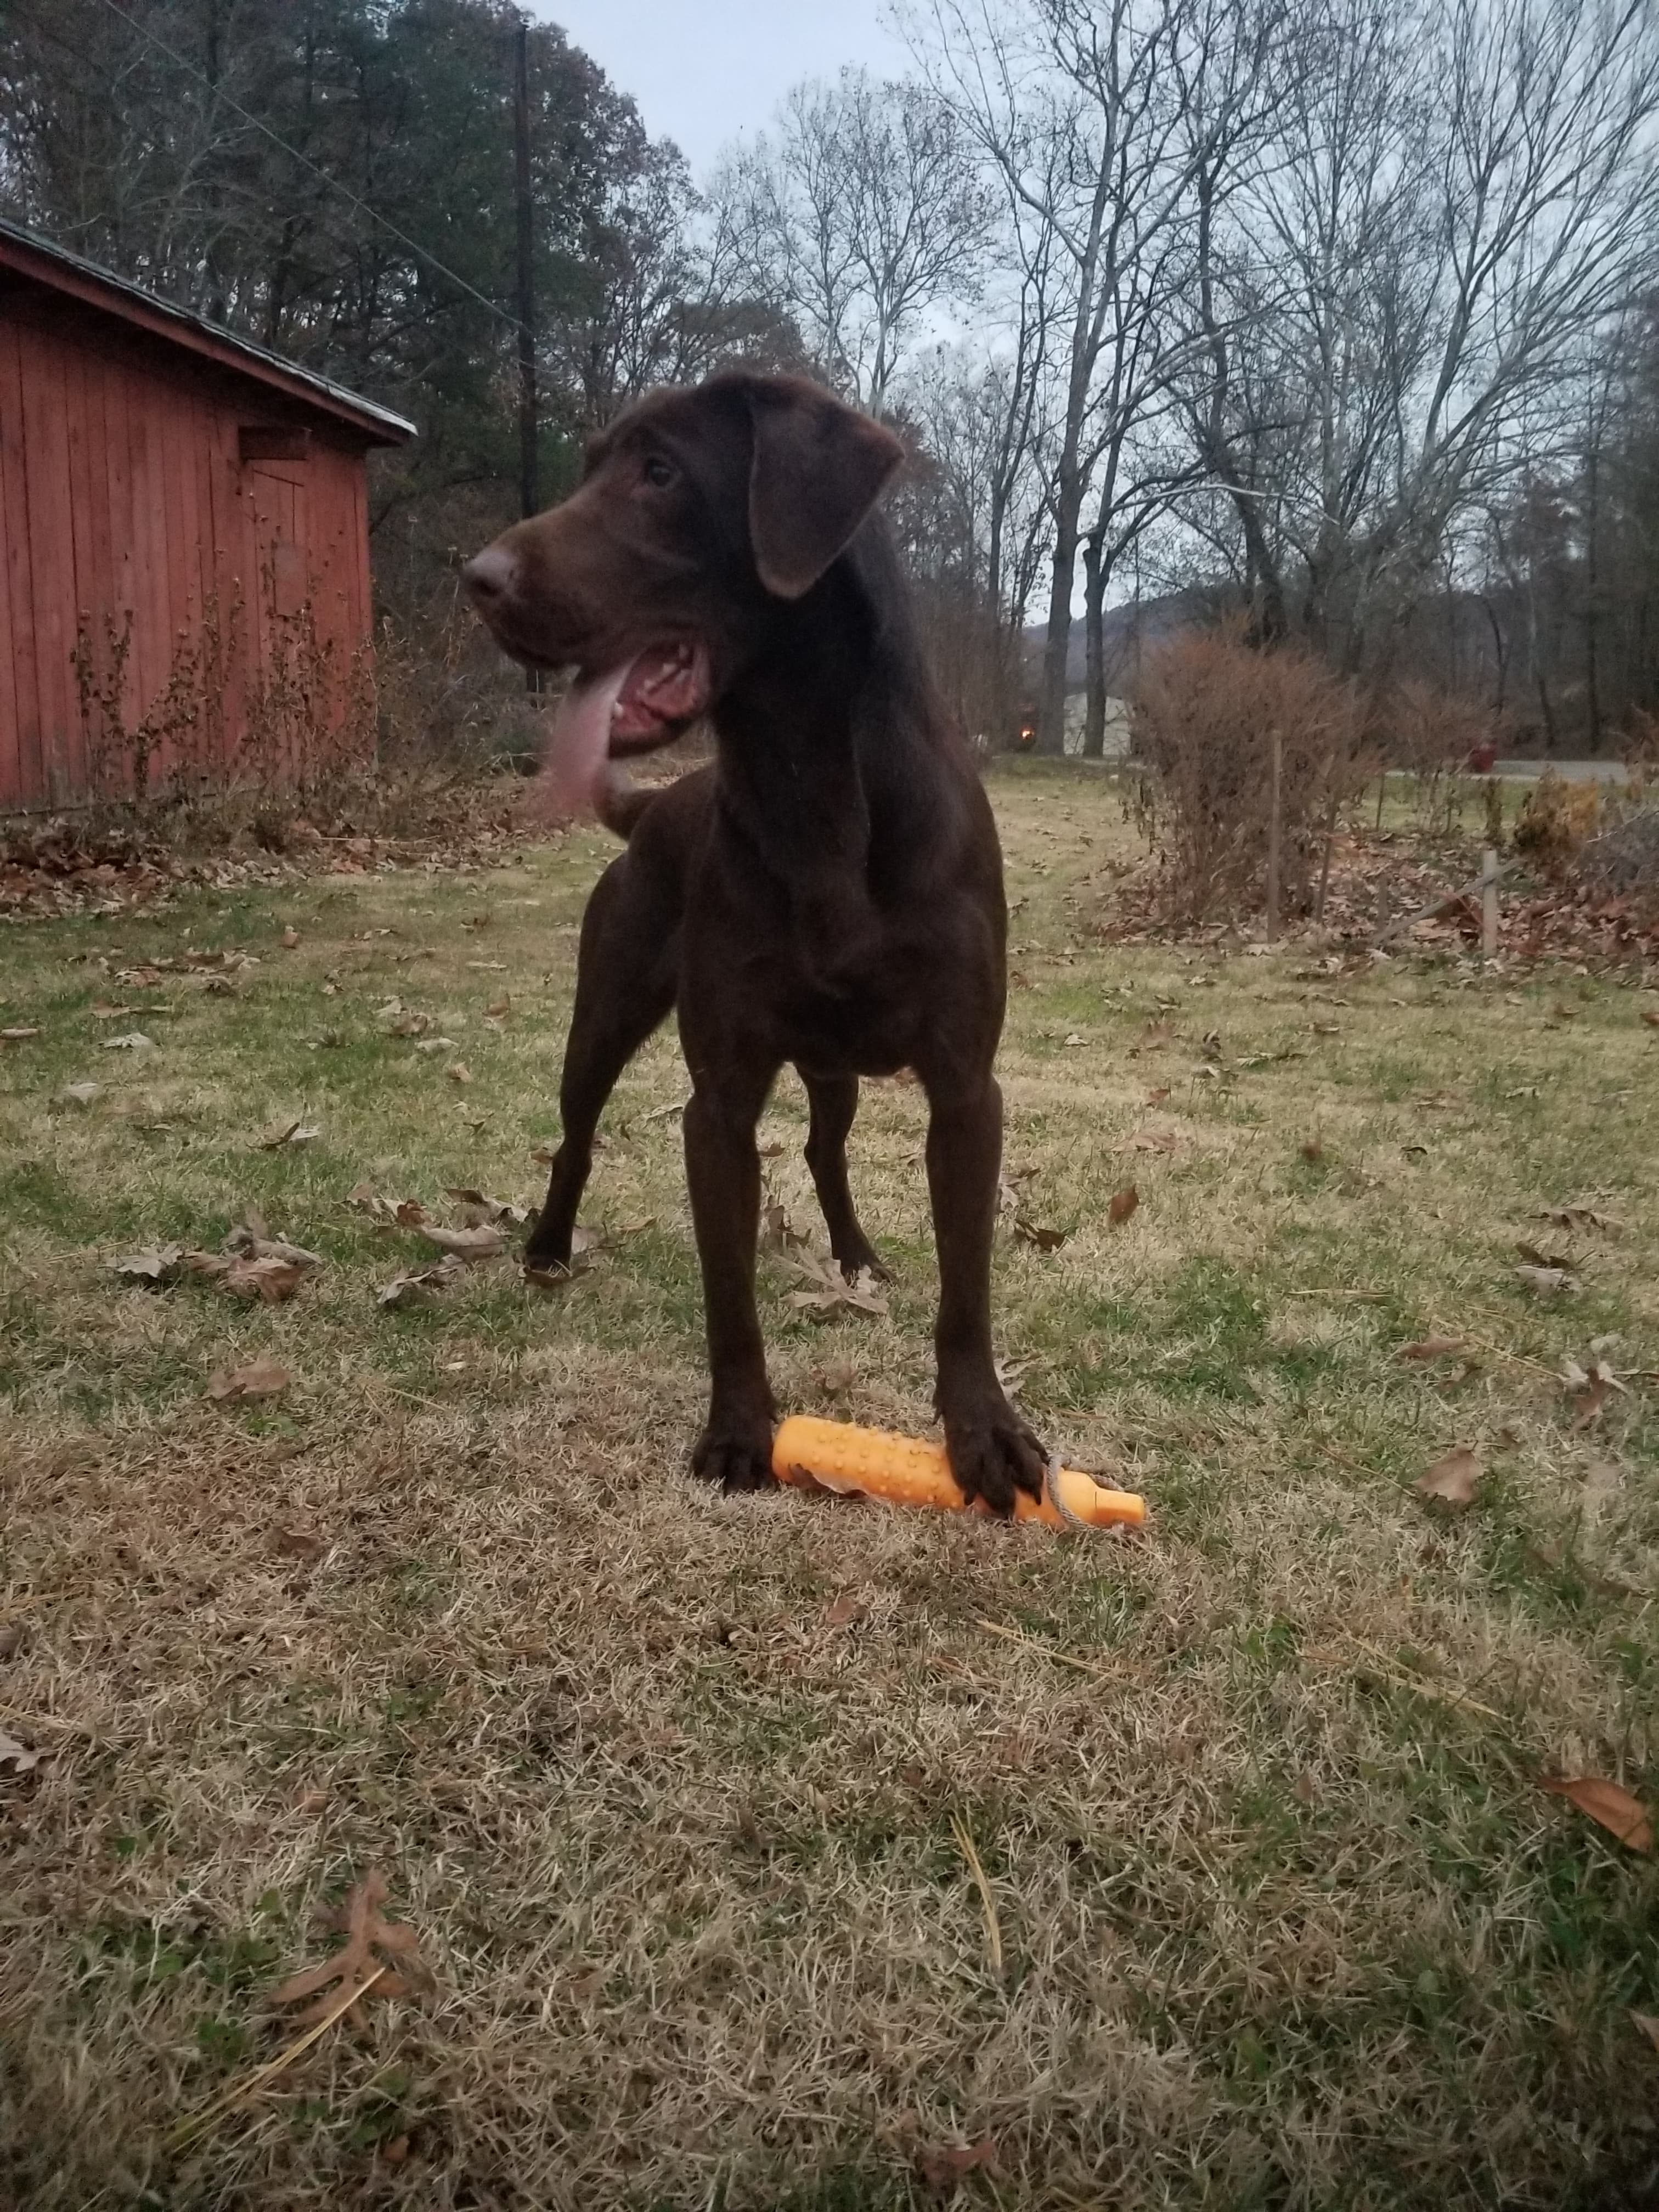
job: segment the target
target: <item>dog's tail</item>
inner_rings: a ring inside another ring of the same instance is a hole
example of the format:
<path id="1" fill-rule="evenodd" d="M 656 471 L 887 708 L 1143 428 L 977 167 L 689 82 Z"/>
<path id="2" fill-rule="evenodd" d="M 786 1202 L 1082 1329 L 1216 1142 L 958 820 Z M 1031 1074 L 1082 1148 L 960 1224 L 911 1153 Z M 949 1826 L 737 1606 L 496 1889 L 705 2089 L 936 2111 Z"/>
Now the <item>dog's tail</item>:
<path id="1" fill-rule="evenodd" d="M 625 772 L 613 763 L 608 767 L 599 790 L 597 810 L 600 821 L 617 836 L 627 841 L 645 810 L 659 793 L 654 788 L 635 785 Z"/>

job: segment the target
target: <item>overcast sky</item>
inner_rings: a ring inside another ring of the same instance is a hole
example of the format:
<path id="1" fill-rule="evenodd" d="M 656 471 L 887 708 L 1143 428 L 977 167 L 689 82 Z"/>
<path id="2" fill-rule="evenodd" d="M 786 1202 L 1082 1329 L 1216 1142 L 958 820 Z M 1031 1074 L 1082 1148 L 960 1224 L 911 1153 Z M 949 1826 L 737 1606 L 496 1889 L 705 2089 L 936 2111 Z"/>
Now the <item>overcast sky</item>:
<path id="1" fill-rule="evenodd" d="M 530 0 L 536 15 L 556 23 L 602 66 L 616 87 L 634 97 L 651 134 L 673 137 L 699 177 L 726 140 L 766 124 L 781 95 L 802 76 L 831 75 L 846 63 L 862 63 L 878 71 L 898 75 L 908 60 L 901 41 L 884 26 L 884 0 Z"/>

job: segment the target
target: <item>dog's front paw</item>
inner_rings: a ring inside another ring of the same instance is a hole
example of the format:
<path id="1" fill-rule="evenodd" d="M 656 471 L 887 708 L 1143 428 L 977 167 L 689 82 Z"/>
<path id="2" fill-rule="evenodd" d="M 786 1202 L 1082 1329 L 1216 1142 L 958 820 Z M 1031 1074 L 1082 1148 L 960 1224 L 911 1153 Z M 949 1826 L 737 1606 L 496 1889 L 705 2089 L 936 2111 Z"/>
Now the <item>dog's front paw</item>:
<path id="1" fill-rule="evenodd" d="M 730 1421 L 712 1417 L 692 1452 L 692 1468 L 696 1476 L 717 1485 L 726 1494 L 758 1491 L 773 1486 L 775 1480 L 772 1471 L 771 1424 Z"/>
<path id="2" fill-rule="evenodd" d="M 1041 1498 L 1048 1456 L 1038 1438 L 1000 1391 L 966 1411 L 946 1410 L 944 1416 L 948 1456 L 957 1483 L 969 1499 L 980 1499 L 997 1515 L 1012 1514 L 1018 1489 Z"/>

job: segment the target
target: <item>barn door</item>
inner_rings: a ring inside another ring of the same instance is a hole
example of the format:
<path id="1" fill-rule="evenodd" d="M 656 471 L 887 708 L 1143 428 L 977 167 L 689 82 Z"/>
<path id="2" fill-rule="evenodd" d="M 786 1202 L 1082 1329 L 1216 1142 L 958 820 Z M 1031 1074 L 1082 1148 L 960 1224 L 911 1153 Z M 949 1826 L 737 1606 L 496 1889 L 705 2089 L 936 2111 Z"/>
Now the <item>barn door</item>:
<path id="1" fill-rule="evenodd" d="M 256 647 L 256 664 L 250 702 L 250 735 L 256 744 L 273 756 L 260 766 L 293 777 L 303 769 L 306 742 L 301 703 L 311 685 L 314 639 L 307 614 L 311 591 L 308 516 L 309 464 L 302 459 L 262 459 L 246 471 L 253 511 L 258 575 L 249 625 Z"/>

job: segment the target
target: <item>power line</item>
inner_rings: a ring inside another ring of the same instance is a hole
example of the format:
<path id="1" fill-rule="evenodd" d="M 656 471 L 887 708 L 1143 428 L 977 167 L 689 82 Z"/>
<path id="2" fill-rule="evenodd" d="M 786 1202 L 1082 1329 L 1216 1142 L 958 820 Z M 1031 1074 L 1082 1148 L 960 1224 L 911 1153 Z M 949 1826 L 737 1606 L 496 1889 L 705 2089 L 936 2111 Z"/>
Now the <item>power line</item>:
<path id="1" fill-rule="evenodd" d="M 261 118 L 242 106 L 195 66 L 143 24 L 135 21 L 113 0 L 102 0 L 102 4 L 136 34 L 205 87 L 218 100 L 319 180 L 392 236 L 420 259 L 511 328 L 517 328 L 517 320 L 397 227 L 389 219 L 289 143 Z"/>

